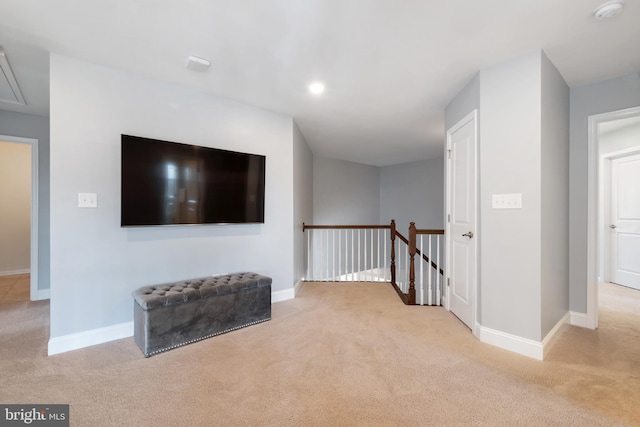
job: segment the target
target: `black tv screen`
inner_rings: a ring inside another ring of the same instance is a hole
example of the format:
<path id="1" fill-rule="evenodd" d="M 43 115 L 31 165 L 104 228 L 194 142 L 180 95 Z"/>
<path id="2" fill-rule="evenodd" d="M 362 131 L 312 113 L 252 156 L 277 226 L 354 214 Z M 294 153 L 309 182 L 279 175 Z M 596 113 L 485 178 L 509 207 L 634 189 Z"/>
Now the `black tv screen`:
<path id="1" fill-rule="evenodd" d="M 171 142 L 127 135 L 121 136 L 121 226 L 147 226 L 168 225 L 213 224 L 264 223 L 265 171 L 265 156 Z"/>

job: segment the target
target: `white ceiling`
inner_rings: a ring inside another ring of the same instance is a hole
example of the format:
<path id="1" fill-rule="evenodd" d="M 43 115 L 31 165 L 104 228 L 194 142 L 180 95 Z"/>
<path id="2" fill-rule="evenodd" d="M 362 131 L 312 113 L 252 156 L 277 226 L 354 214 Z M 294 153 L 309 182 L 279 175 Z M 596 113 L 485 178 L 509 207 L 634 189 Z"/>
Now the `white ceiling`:
<path id="1" fill-rule="evenodd" d="M 390 165 L 441 155 L 444 136 L 444 107 L 479 70 L 536 49 L 543 49 L 572 87 L 640 71 L 640 0 L 626 0 L 624 13 L 608 21 L 595 21 L 591 16 L 601 0 L 249 0 L 0 0 L 0 44 L 5 50 L 28 105 L 24 107 L 0 103 L 0 108 L 48 116 L 48 52 L 54 52 L 200 91 L 229 98 L 293 116 L 315 154 L 373 165 Z M 213 66 L 204 74 L 185 69 L 184 62 L 190 54 L 210 59 Z M 313 79 L 324 81 L 328 90 L 321 96 L 311 96 L 306 87 Z"/>

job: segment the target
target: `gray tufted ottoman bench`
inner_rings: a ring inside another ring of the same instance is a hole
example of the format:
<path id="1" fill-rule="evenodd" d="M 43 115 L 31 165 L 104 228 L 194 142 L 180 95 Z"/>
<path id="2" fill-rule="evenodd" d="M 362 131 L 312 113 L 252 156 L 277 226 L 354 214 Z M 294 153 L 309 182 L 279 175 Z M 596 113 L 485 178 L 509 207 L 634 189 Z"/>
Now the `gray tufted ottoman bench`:
<path id="1" fill-rule="evenodd" d="M 236 273 L 228 275 L 201 278 L 160 285 L 143 287 L 133 292 L 134 301 L 134 339 L 146 357 L 177 347 L 271 319 L 271 278 L 253 273 Z"/>

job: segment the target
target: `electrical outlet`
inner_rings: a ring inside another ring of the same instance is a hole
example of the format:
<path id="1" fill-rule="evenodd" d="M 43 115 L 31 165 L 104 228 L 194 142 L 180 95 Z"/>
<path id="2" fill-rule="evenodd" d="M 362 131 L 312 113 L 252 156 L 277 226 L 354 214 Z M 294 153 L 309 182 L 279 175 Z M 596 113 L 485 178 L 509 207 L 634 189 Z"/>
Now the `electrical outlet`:
<path id="1" fill-rule="evenodd" d="M 87 208 L 97 208 L 97 194 L 95 193 L 78 193 L 78 207 Z"/>

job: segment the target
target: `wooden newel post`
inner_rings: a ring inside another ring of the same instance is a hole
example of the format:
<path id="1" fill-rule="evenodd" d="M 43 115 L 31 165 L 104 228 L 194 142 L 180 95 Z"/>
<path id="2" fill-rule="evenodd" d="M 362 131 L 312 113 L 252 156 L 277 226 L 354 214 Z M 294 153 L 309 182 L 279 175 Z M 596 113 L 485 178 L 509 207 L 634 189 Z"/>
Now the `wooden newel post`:
<path id="1" fill-rule="evenodd" d="M 416 305 L 415 278 L 415 274 L 414 257 L 416 253 L 416 230 L 415 223 L 411 221 L 409 229 L 409 253 L 410 257 L 409 264 L 410 269 L 409 272 L 409 280 L 408 301 L 408 305 Z"/>
<path id="2" fill-rule="evenodd" d="M 396 285 L 396 276 L 395 253 L 395 247 L 396 227 L 395 220 L 391 220 L 390 228 L 391 250 L 391 267 L 390 265 L 391 273 L 391 283 Z"/>

